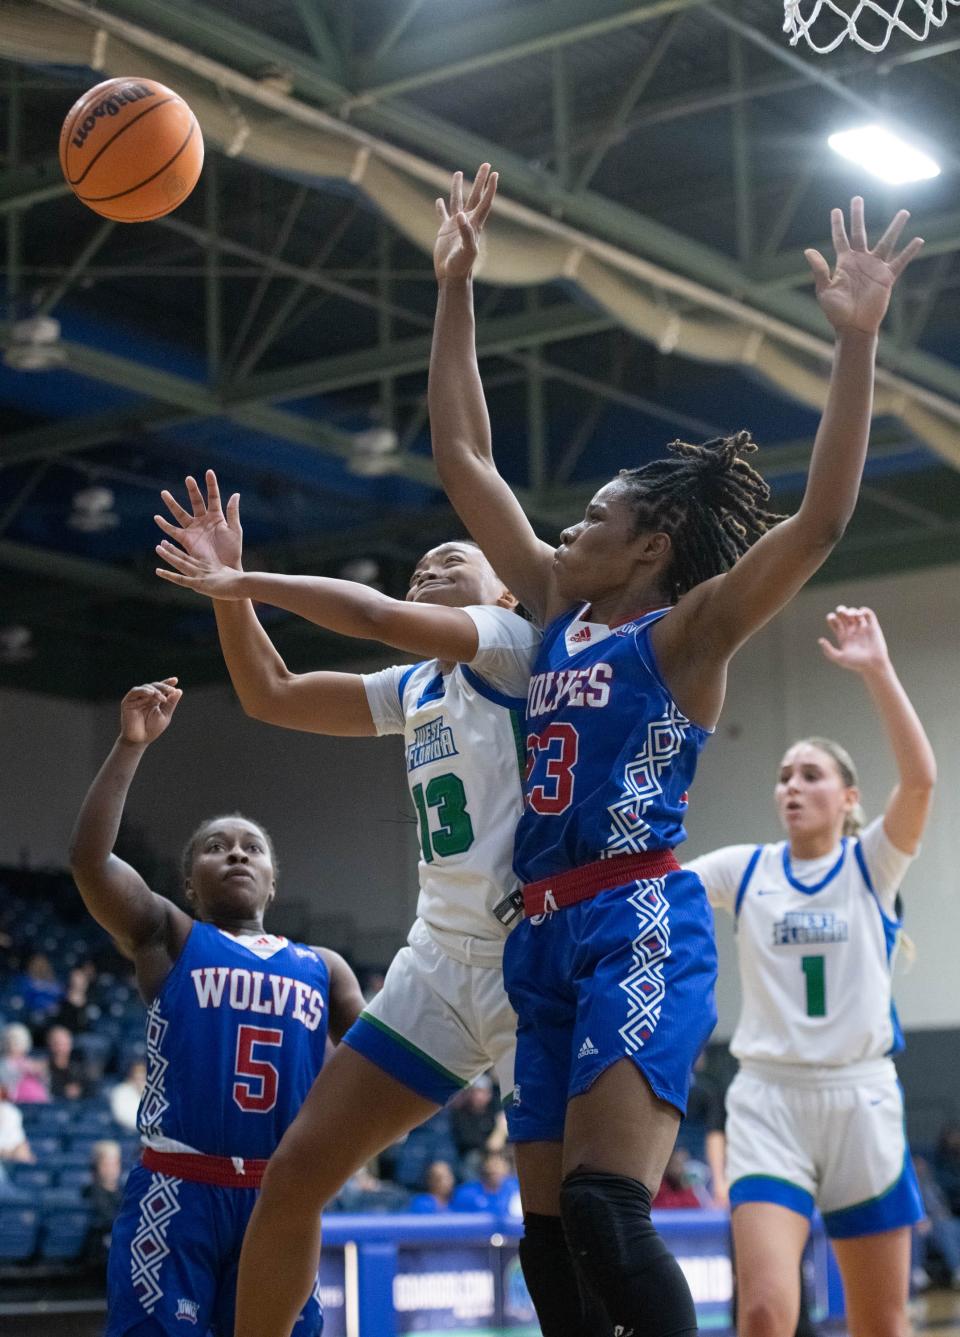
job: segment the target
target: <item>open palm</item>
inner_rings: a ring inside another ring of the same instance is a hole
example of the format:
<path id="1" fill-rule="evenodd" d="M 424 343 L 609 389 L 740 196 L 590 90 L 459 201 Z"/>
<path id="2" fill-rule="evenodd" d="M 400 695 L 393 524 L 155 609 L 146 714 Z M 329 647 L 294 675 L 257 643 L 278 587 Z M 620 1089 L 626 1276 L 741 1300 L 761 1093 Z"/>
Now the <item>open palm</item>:
<path id="1" fill-rule="evenodd" d="M 886 642 L 876 614 L 867 607 L 852 608 L 839 605 L 836 610 L 827 616 L 827 622 L 835 638 L 836 644 L 825 638 L 820 638 L 819 643 L 825 656 L 830 662 L 854 672 L 865 672 L 884 664 L 888 657 Z"/>
<path id="2" fill-rule="evenodd" d="M 468 278 L 471 273 L 479 252 L 479 237 L 496 195 L 498 174 L 491 171 L 490 164 L 484 162 L 479 169 L 466 202 L 463 196 L 463 173 L 459 171 L 453 175 L 449 200 L 437 199 L 436 204 L 440 225 L 434 248 L 434 269 L 438 281 Z"/>
<path id="3" fill-rule="evenodd" d="M 218 484 L 214 471 L 208 470 L 205 476 L 207 495 L 206 501 L 193 477 L 186 478 L 186 488 L 193 514 L 184 509 L 168 490 L 160 494 L 177 525 L 159 515 L 153 517 L 158 526 L 190 555 L 214 566 L 226 566 L 236 570 L 241 569 L 242 543 L 242 530 L 239 517 L 239 494 L 233 494 L 229 499 L 225 513 L 222 507 Z"/>
<path id="4" fill-rule="evenodd" d="M 814 274 L 818 302 L 835 330 L 854 330 L 873 335 L 879 328 L 888 306 L 893 286 L 908 264 L 920 251 L 924 241 L 918 238 L 911 240 L 899 253 L 895 253 L 896 243 L 910 215 L 906 210 L 899 211 L 874 247 L 869 249 L 865 225 L 863 199 L 857 196 L 851 201 L 849 239 L 842 211 L 834 208 L 831 213 L 832 238 L 836 254 L 836 263 L 832 276 L 828 263 L 818 251 L 811 249 L 804 252 Z"/>

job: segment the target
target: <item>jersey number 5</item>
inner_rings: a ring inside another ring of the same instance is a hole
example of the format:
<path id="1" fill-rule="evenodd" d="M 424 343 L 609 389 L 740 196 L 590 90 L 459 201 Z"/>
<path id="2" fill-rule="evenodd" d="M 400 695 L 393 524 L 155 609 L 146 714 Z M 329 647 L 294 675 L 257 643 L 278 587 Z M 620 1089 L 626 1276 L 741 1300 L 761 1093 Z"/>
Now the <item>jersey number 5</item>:
<path id="1" fill-rule="evenodd" d="M 542 753 L 545 761 L 542 772 L 543 782 L 528 788 L 527 801 L 532 809 L 541 815 L 555 815 L 564 812 L 572 803 L 574 780 L 573 770 L 578 760 L 579 736 L 574 726 L 566 722 L 549 724 L 540 734 L 530 734 L 527 738 L 527 752 L 528 760 L 526 778 L 528 782 L 532 778 Z"/>
<path id="2" fill-rule="evenodd" d="M 237 1080 L 233 1087 L 233 1099 L 240 1109 L 246 1112 L 264 1113 L 273 1109 L 277 1100 L 279 1074 L 277 1068 L 265 1059 L 256 1057 L 254 1051 L 255 1047 L 267 1046 L 279 1048 L 283 1041 L 283 1032 L 278 1029 L 269 1029 L 242 1024 L 238 1029 L 235 1072 L 238 1077 L 247 1080 Z"/>

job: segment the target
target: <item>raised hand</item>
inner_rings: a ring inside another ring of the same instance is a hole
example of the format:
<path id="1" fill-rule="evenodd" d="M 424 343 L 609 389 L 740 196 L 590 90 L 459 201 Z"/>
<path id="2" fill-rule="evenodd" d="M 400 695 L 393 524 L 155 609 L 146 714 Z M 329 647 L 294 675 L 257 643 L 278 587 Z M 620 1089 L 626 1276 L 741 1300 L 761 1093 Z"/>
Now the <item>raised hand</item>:
<path id="1" fill-rule="evenodd" d="M 235 493 L 229 498 L 225 514 L 222 507 L 217 479 L 213 469 L 205 473 L 207 495 L 206 502 L 193 476 L 185 480 L 188 498 L 192 508 L 192 514 L 184 509 L 167 489 L 161 492 L 161 497 L 177 524 L 173 524 L 163 516 L 154 515 L 155 523 L 187 553 L 201 560 L 241 571 L 242 531 L 239 515 L 239 494 Z M 173 546 L 165 543 L 156 549 L 166 559 L 168 554 L 162 550 Z M 158 570 L 157 575 L 169 574 Z"/>
<path id="2" fill-rule="evenodd" d="M 479 253 L 479 237 L 496 195 L 498 174 L 492 171 L 489 162 L 480 166 L 466 202 L 463 196 L 463 173 L 458 171 L 454 174 L 448 203 L 438 197 L 436 204 L 440 225 L 434 248 L 434 267 L 438 282 L 469 278 Z"/>
<path id="3" fill-rule="evenodd" d="M 238 567 L 227 565 L 208 541 L 198 543 L 193 551 L 185 551 L 166 539 L 156 546 L 157 554 L 174 569 L 156 568 L 156 575 L 167 582 L 188 588 L 214 599 L 225 600 L 238 600 L 244 598 L 241 586 L 243 572 Z"/>
<path id="4" fill-rule="evenodd" d="M 166 730 L 183 692 L 177 687 L 178 678 L 171 677 L 136 687 L 125 695 L 121 703 L 121 737 L 125 742 L 141 745 L 149 745 Z"/>
<path id="5" fill-rule="evenodd" d="M 842 209 L 833 209 L 831 213 L 832 238 L 836 254 L 836 263 L 832 276 L 828 263 L 819 252 L 811 248 L 804 252 L 814 276 L 817 299 L 827 318 L 837 331 L 854 330 L 873 335 L 879 328 L 887 309 L 893 286 L 906 267 L 922 248 L 923 240 L 915 237 L 899 253 L 895 253 L 896 243 L 910 215 L 905 209 L 897 213 L 876 245 L 869 250 L 864 220 L 863 198 L 852 198 L 850 212 L 850 235 L 848 239 Z"/>
<path id="6" fill-rule="evenodd" d="M 881 627 L 875 613 L 867 607 L 853 608 L 839 606 L 826 619 L 837 644 L 824 637 L 819 638 L 818 642 L 825 656 L 831 663 L 861 674 L 883 667 L 889 662 L 888 651 Z"/>

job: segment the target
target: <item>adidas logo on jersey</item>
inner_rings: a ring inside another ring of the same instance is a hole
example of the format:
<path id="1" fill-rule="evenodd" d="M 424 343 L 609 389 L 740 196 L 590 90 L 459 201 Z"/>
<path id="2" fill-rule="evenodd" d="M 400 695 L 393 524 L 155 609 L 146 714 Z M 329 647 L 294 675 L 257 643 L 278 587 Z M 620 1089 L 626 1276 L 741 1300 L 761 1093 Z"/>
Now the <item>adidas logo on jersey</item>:
<path id="1" fill-rule="evenodd" d="M 598 1049 L 593 1043 L 588 1035 L 581 1045 L 577 1056 L 579 1060 L 599 1053 Z"/>
<path id="2" fill-rule="evenodd" d="M 587 642 L 592 639 L 592 629 L 588 626 L 584 626 L 579 630 L 570 636 L 571 643 L 579 644 Z"/>

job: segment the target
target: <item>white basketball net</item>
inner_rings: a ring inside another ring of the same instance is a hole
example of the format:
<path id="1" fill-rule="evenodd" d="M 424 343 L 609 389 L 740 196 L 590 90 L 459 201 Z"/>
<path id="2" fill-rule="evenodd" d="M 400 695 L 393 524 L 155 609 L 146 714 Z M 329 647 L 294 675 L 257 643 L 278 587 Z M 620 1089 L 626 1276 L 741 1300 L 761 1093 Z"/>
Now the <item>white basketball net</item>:
<path id="1" fill-rule="evenodd" d="M 847 38 L 871 52 L 881 52 L 896 29 L 914 40 L 921 41 L 927 38 L 931 27 L 941 28 L 946 22 L 949 5 L 960 6 L 960 0 L 865 0 L 784 0 L 785 14 L 783 31 L 790 34 L 790 44 L 795 47 L 803 38 L 813 50 L 821 54 L 829 53 Z M 825 21 L 820 24 L 820 35 L 816 36 L 811 31 L 822 14 Z M 866 31 L 858 29 L 859 22 Z"/>

